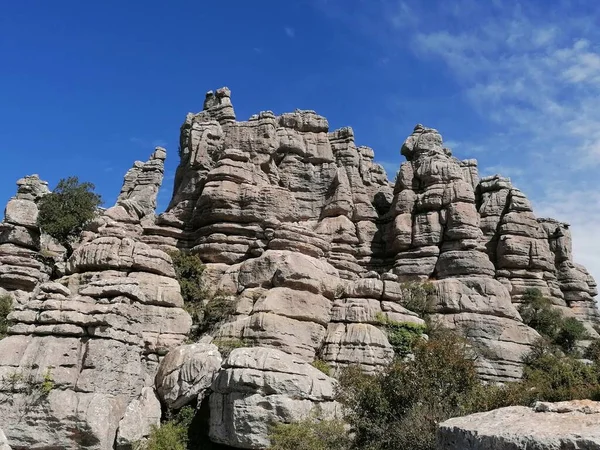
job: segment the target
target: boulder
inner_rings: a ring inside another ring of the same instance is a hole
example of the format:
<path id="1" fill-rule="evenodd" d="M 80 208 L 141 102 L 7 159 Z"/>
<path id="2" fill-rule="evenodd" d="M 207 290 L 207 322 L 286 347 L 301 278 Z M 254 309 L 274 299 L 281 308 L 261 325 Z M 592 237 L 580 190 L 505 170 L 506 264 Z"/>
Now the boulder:
<path id="1" fill-rule="evenodd" d="M 210 438 L 214 442 L 239 448 L 261 449 L 269 446 L 268 432 L 270 426 L 276 423 L 287 423 L 300 420 L 314 414 L 319 414 L 324 418 L 333 418 L 340 413 L 340 406 L 334 401 L 336 381 L 305 362 L 293 356 L 274 349 L 258 348 L 240 348 L 232 351 L 224 363 L 222 370 L 214 381 L 210 398 Z"/>
<path id="2" fill-rule="evenodd" d="M 157 392 L 163 403 L 170 409 L 178 409 L 196 400 L 201 403 L 221 367 L 222 359 L 217 347 L 212 344 L 196 343 L 178 347 L 170 351 L 160 363 L 155 381 Z"/>
<path id="3" fill-rule="evenodd" d="M 586 400 L 567 402 L 553 403 L 537 403 L 534 408 L 519 406 L 502 408 L 488 412 L 450 419 L 438 425 L 437 450 L 506 450 L 521 449 L 552 450 L 559 449 L 592 450 L 600 449 L 600 403 Z"/>

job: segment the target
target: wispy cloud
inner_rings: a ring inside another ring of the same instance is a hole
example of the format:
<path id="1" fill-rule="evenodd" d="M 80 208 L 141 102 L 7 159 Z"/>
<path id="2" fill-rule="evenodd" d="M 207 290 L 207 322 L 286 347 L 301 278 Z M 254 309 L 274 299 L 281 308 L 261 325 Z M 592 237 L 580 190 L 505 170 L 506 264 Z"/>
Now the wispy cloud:
<path id="1" fill-rule="evenodd" d="M 286 35 L 290 38 L 294 38 L 296 33 L 295 34 L 295 29 L 291 27 L 287 26 L 284 29 Z"/>
<path id="2" fill-rule="evenodd" d="M 452 80 L 461 97 L 486 126 L 485 133 L 476 134 L 467 129 L 460 133 L 461 157 L 483 156 L 487 164 L 480 170 L 485 174 L 500 173 L 511 178 L 533 201 L 539 215 L 551 215 L 572 223 L 575 257 L 587 265 L 596 277 L 600 277 L 600 238 L 595 230 L 600 217 L 600 196 L 596 181 L 600 163 L 600 30 L 600 10 L 584 0 L 558 0 L 550 6 L 545 2 L 525 2 L 464 0 L 429 2 L 414 0 L 380 0 L 374 4 L 358 0 L 316 0 L 322 12 L 364 34 L 391 54 L 398 49 L 411 55 L 445 80 Z M 457 147 L 456 142 L 447 142 L 449 148 Z"/>

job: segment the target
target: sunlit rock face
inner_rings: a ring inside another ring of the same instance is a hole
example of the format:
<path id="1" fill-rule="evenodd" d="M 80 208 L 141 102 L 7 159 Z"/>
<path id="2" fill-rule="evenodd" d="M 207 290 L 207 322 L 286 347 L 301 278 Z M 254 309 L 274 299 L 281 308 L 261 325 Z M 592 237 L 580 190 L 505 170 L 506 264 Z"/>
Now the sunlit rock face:
<path id="1" fill-rule="evenodd" d="M 568 224 L 536 217 L 526 196 L 499 175 L 479 179 L 476 161 L 455 159 L 437 130 L 417 125 L 400 148 L 405 158 L 392 184 L 370 148 L 357 145 L 351 127 L 330 131 L 327 120 L 313 111 L 299 111 L 279 115 L 266 111 L 237 122 L 228 88 L 208 92 L 202 113 L 188 114 L 181 128 L 178 167 L 171 201 L 165 213 L 155 216 L 156 199 L 164 174 L 165 149 L 157 148 L 147 162 L 137 162 L 127 173 L 117 201 L 86 227 L 68 260 L 59 266 L 42 258 L 44 237 L 36 225 L 37 201 L 50 191 L 36 176 L 20 180 L 18 194 L 9 204 L 0 231 L 0 294 L 7 293 L 16 300 L 8 337 L 0 341 L 0 378 L 16 380 L 0 385 L 0 426 L 12 448 L 127 449 L 147 435 L 167 409 L 195 404 L 209 410 L 205 433 L 214 442 L 240 448 L 265 448 L 269 423 L 301 419 L 318 407 L 329 418 L 340 414 L 332 393 L 336 382 L 310 365 L 316 359 L 330 367 L 333 375 L 354 364 L 373 374 L 391 362 L 395 353 L 381 324 L 385 320 L 423 324 L 423 319 L 411 308 L 404 281 L 428 281 L 432 285 L 429 301 L 433 319 L 466 335 L 472 344 L 481 378 L 492 381 L 516 380 L 522 375 L 522 360 L 539 334 L 523 324 L 517 308 L 527 288 L 538 288 L 562 311 L 583 321 L 593 337 L 599 318 L 595 302 L 596 284 L 584 267 L 574 264 Z M 236 314 L 194 344 L 184 344 L 192 322 L 185 309 L 169 251 L 183 249 L 198 255 L 206 265 L 203 277 L 207 289 L 235 301 Z M 41 398 L 24 388 L 23 379 L 37 386 L 50 376 L 54 387 Z M 228 356 L 220 354 L 212 340 L 242 344 Z M 19 420 L 24 409 L 29 413 L 27 422 Z"/>
<path id="2" fill-rule="evenodd" d="M 191 325 L 191 318 L 182 308 L 183 302 L 170 258 L 165 252 L 141 242 L 142 224 L 153 220 L 157 191 L 163 179 L 165 150 L 157 148 L 147 163 L 138 162 L 126 175 L 123 189 L 115 206 L 102 213 L 85 231 L 65 267 L 65 275 L 53 280 L 30 271 L 39 282 L 19 285 L 1 279 L 1 286 L 21 295 L 9 317 L 12 322 L 8 336 L 0 342 L 0 425 L 13 449 L 48 448 L 75 449 L 112 449 L 117 441 L 119 448 L 126 448 L 149 433 L 152 425 L 158 425 L 162 412 L 154 390 L 154 378 L 161 356 L 184 341 Z M 33 180 L 26 179 L 15 199 L 31 210 L 21 214 L 13 211 L 15 200 L 10 200 L 6 222 L 12 226 L 18 222 L 39 237 L 35 219 L 35 195 L 25 199 L 19 197 L 24 186 L 29 187 Z M 31 190 L 43 194 L 47 193 L 47 188 Z M 35 253 L 40 247 L 32 247 L 28 250 Z"/>
<path id="3" fill-rule="evenodd" d="M 143 237 L 158 246 L 186 248 L 199 255 L 207 265 L 206 277 L 214 288 L 238 298 L 238 315 L 216 334 L 290 352 L 309 361 L 320 357 L 336 369 L 357 363 L 370 372 L 388 363 L 394 355 L 376 319 L 383 313 L 418 322 L 420 318 L 403 307 L 401 281 L 430 280 L 434 284 L 433 307 L 437 320 L 466 333 L 481 350 L 478 367 L 483 378 L 501 381 L 521 377 L 521 359 L 539 335 L 521 322 L 517 307 L 526 288 L 538 288 L 568 314 L 586 321 L 590 330 L 597 317 L 595 284 L 584 269 L 572 262 L 569 226 L 549 219 L 536 219 L 527 198 L 505 178 L 496 176 L 479 179 L 476 160 L 459 160 L 451 155 L 438 131 L 418 124 L 400 148 L 407 161 L 401 164 L 394 183 L 389 182 L 382 167 L 375 163 L 372 149 L 356 145 L 352 128 L 329 131 L 327 120 L 313 111 L 299 111 L 278 115 L 266 110 L 243 122 L 237 122 L 228 88 L 208 93 L 203 112 L 188 115 L 181 129 L 180 146 L 181 161 L 176 174 L 174 195 L 168 208 Z"/>

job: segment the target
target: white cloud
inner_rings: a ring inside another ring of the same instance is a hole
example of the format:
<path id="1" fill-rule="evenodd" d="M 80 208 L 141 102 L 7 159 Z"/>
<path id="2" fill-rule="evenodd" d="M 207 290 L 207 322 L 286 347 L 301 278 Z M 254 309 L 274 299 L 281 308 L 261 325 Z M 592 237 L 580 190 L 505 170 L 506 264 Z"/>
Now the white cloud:
<path id="1" fill-rule="evenodd" d="M 344 8 L 348 0 L 327 0 L 327 13 L 373 39 L 392 55 L 394 49 L 403 49 L 456 83 L 463 97 L 480 116 L 490 130 L 484 138 L 469 134 L 469 130 L 461 130 L 460 157 L 469 157 L 478 152 L 484 153 L 486 164 L 481 170 L 483 174 L 499 173 L 513 178 L 513 182 L 527 194 L 536 206 L 538 215 L 554 217 L 572 224 L 575 260 L 584 263 L 600 282 L 600 235 L 596 230 L 600 221 L 600 190 L 597 186 L 597 172 L 600 168 L 600 61 L 600 9 L 592 9 L 585 2 L 558 0 L 550 7 L 544 2 L 530 2 L 459 0 L 438 3 L 433 7 L 417 0 L 380 0 L 373 5 L 357 0 L 351 3 L 362 5 L 363 10 Z M 407 14 L 419 17 L 421 21 L 408 19 Z M 448 142 L 449 147 L 456 147 L 455 142 Z"/>
<path id="2" fill-rule="evenodd" d="M 600 191 L 589 189 L 574 191 L 562 188 L 551 191 L 547 197 L 539 201 L 534 201 L 534 211 L 540 217 L 551 217 L 569 223 L 572 235 L 574 260 L 586 267 L 596 280 L 600 281 L 600 240 L 598 236 L 598 229 L 600 222 Z"/>
<path id="3" fill-rule="evenodd" d="M 295 36 L 295 29 L 291 27 L 287 26 L 284 29 L 286 35 L 290 38 L 294 38 Z"/>

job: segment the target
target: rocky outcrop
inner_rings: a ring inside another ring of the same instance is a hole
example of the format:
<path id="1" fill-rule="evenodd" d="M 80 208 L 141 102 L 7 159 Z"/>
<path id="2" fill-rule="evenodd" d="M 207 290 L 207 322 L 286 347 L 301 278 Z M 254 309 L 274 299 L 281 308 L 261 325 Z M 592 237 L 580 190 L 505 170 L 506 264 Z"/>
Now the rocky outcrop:
<path id="1" fill-rule="evenodd" d="M 534 408 L 524 407 L 509 407 L 463 417 L 450 419 L 440 424 L 438 430 L 438 450 L 505 450 L 522 449 L 553 450 L 558 449 L 591 450 L 600 449 L 600 403 L 587 400 L 579 401 L 552 403 L 537 403 Z"/>
<path id="2" fill-rule="evenodd" d="M 64 277 L 37 285 L 28 301 L 19 304 L 9 318 L 12 322 L 8 337 L 0 341 L 0 424 L 14 449 L 45 448 L 70 448 L 112 449 L 116 436 L 118 446 L 125 448 L 135 440 L 148 434 L 152 424 L 157 424 L 162 412 L 153 387 L 160 356 L 183 342 L 191 325 L 191 317 L 182 309 L 183 303 L 170 258 L 167 254 L 140 241 L 143 221 L 153 217 L 152 209 L 163 172 L 164 150 L 157 149 L 148 163 L 137 163 L 128 174 L 118 202 L 92 223 L 68 261 Z"/>
<path id="3" fill-rule="evenodd" d="M 268 432 L 271 425 L 279 422 L 287 423 L 300 420 L 313 415 L 324 418 L 333 418 L 340 413 L 340 406 L 334 401 L 336 381 L 308 364 L 286 353 L 274 349 L 258 348 L 242 348 L 233 350 L 223 365 L 223 369 L 213 383 L 213 393 L 210 398 L 210 437 L 215 442 L 239 448 L 256 449 L 269 448 Z"/>
<path id="4" fill-rule="evenodd" d="M 312 111 L 298 111 L 277 116 L 268 110 L 251 117 L 247 122 L 236 122 L 229 90 L 225 88 L 209 94 L 203 112 L 188 115 L 181 131 L 180 149 L 181 162 L 176 175 L 175 190 L 169 209 L 157 219 L 156 226 L 144 229 L 144 238 L 160 246 L 187 248 L 204 259 L 210 284 L 238 300 L 238 316 L 216 333 L 221 337 L 244 339 L 257 345 L 282 349 L 308 361 L 321 357 L 335 369 L 354 363 L 371 372 L 391 361 L 391 347 L 377 323 L 378 314 L 394 314 L 403 320 L 419 321 L 404 305 L 399 282 L 410 280 L 434 280 L 433 310 L 440 322 L 468 334 L 484 356 L 478 359 L 480 374 L 487 379 L 501 381 L 520 378 L 522 358 L 538 335 L 522 323 L 516 307 L 527 288 L 540 287 L 560 308 L 587 321 L 593 335 L 592 322 L 597 320 L 593 299 L 595 284 L 573 265 L 566 238 L 559 242 L 534 215 L 526 198 L 506 179 L 495 177 L 479 179 L 476 160 L 459 161 L 445 147 L 438 131 L 418 125 L 400 149 L 407 161 L 400 166 L 395 185 L 389 183 L 382 168 L 373 162 L 373 150 L 356 145 L 352 128 L 329 131 L 327 120 Z"/>
<path id="5" fill-rule="evenodd" d="M 68 260 L 58 268 L 40 257 L 42 237 L 36 225 L 37 203 L 49 190 L 36 176 L 23 179 L 0 227 L 0 292 L 8 292 L 17 299 L 8 336 L 0 345 L 0 424 L 14 449 L 55 448 L 126 449 L 146 437 L 165 409 L 193 405 L 210 410 L 209 435 L 214 442 L 242 448 L 262 448 L 268 444 L 267 427 L 271 422 L 299 420 L 316 410 L 330 418 L 339 409 L 332 396 L 336 382 L 310 365 L 315 359 L 330 366 L 334 375 L 352 364 L 374 374 L 395 357 L 383 324 L 387 321 L 421 323 L 408 281 L 430 282 L 426 303 L 435 320 L 466 335 L 477 353 L 479 375 L 489 381 L 508 381 L 520 378 L 522 359 L 539 335 L 521 322 L 518 307 L 527 288 L 539 288 L 563 313 L 582 319 L 593 337 L 600 318 L 595 302 L 597 284 L 583 267 L 574 263 L 568 224 L 536 217 L 526 196 L 500 175 L 480 179 L 476 160 L 459 160 L 445 147 L 438 131 L 418 124 L 400 148 L 406 159 L 392 184 L 370 148 L 357 145 L 351 127 L 331 131 L 327 120 L 313 111 L 301 110 L 277 115 L 267 110 L 238 122 L 228 88 L 208 92 L 202 112 L 188 115 L 180 131 L 180 162 L 168 211 L 155 216 L 156 197 L 164 175 L 165 150 L 157 147 L 147 162 L 137 162 L 127 173 L 116 204 L 105 210 L 86 227 Z M 233 299 L 236 313 L 196 344 L 182 345 L 190 326 L 168 251 L 180 248 L 198 255 L 206 265 L 203 277 L 208 293 Z M 235 349 L 224 361 L 212 340 L 248 347 Z M 19 420 L 26 410 L 28 421 Z"/>
<path id="6" fill-rule="evenodd" d="M 46 263 L 39 253 L 41 246 L 41 233 L 37 225 L 38 211 L 37 202 L 45 195 L 50 192 L 46 182 L 42 181 L 37 174 L 23 178 L 17 181 L 18 190 L 16 196 L 10 199 L 6 207 L 4 221 L 0 223 L 0 287 L 10 291 L 16 291 L 24 293 L 32 291 L 38 283 L 48 280 L 52 272 L 52 266 Z"/>

